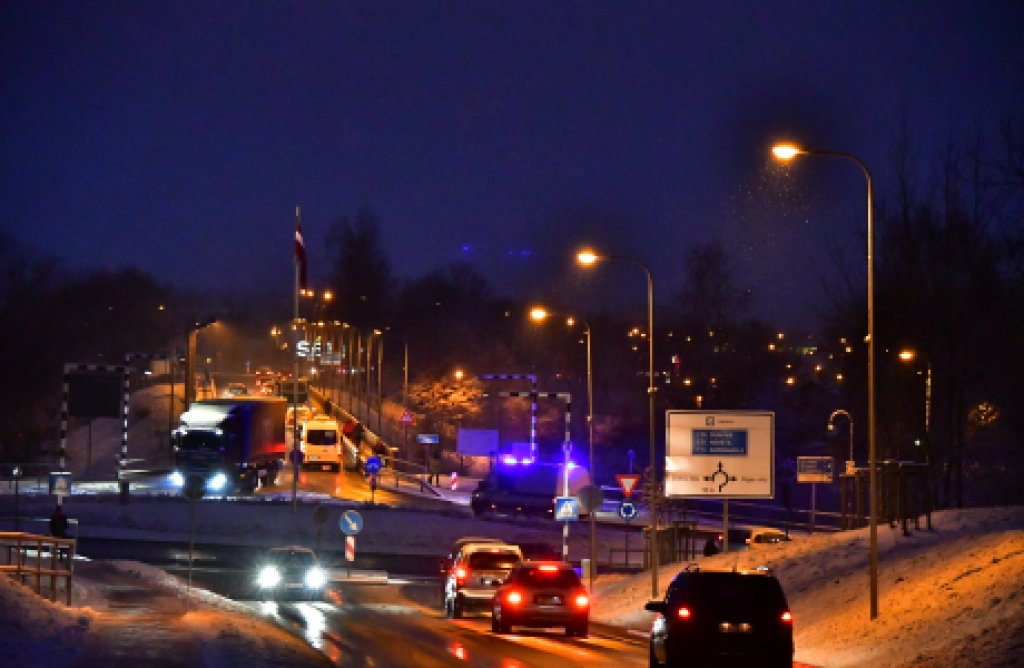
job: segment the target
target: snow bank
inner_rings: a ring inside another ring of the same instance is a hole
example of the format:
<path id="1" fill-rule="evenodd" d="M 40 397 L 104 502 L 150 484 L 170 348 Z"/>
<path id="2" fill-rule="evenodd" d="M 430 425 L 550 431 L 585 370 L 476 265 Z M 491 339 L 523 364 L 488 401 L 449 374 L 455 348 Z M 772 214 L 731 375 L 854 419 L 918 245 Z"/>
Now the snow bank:
<path id="1" fill-rule="evenodd" d="M 868 529 L 796 538 L 790 543 L 761 546 L 753 550 L 700 559 L 701 568 L 748 569 L 767 564 L 781 581 L 794 613 L 797 660 L 820 666 L 871 666 L 1024 665 L 1024 508 L 1000 508 L 941 512 L 933 516 L 933 531 L 912 531 L 909 537 L 884 525 L 879 528 L 879 620 L 870 621 L 868 599 Z M 648 631 L 654 616 L 642 610 L 651 593 L 650 572 L 631 576 L 601 576 L 596 586 L 593 619 Z M 676 564 L 660 569 L 658 582 L 663 592 L 681 566 Z"/>
<path id="2" fill-rule="evenodd" d="M 83 645 L 83 638 L 89 631 L 93 618 L 93 611 L 68 609 L 37 596 L 34 591 L 6 575 L 1 575 L 0 581 L 0 664 L 22 668 L 44 668 L 72 663 Z"/>

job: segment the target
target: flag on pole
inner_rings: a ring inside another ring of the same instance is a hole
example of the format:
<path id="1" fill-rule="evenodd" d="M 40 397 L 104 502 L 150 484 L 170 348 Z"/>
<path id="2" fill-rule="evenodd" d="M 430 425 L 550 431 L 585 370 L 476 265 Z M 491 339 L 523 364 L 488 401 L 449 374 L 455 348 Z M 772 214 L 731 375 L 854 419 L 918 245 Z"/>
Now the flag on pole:
<path id="1" fill-rule="evenodd" d="M 303 291 L 307 288 L 306 256 L 304 242 L 300 228 L 300 209 L 296 206 L 295 233 L 295 261 L 300 265 L 300 286 Z"/>

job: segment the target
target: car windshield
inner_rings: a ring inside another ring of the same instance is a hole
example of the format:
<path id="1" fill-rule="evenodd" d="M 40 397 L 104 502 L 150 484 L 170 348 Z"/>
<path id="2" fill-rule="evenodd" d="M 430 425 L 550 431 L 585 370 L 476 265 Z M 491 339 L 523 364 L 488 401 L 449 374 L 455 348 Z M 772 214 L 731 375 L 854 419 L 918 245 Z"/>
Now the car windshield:
<path id="1" fill-rule="evenodd" d="M 703 602 L 717 615 L 737 610 L 773 611 L 786 609 L 785 597 L 778 582 L 774 578 L 757 575 L 740 575 L 729 573 L 705 573 L 694 579 L 688 598 Z"/>
<path id="2" fill-rule="evenodd" d="M 477 552 L 470 555 L 469 560 L 469 568 L 472 570 L 510 570 L 515 567 L 519 561 L 518 557 L 515 553 L 505 552 Z"/>
<path id="3" fill-rule="evenodd" d="M 275 550 L 270 552 L 270 561 L 282 568 L 289 569 L 293 568 L 298 569 L 312 567 L 315 563 L 314 555 L 310 552 L 300 551 Z"/>
<path id="4" fill-rule="evenodd" d="M 336 445 L 338 441 L 337 431 L 333 430 L 311 429 L 307 431 L 305 440 L 308 445 L 321 446 L 327 446 Z"/>
<path id="5" fill-rule="evenodd" d="M 567 568 L 559 568 L 555 570 L 543 570 L 539 567 L 522 568 L 517 576 L 516 583 L 527 587 L 539 588 L 543 587 L 570 588 L 582 586 L 575 571 Z"/>
<path id="6" fill-rule="evenodd" d="M 203 452 L 219 451 L 224 444 L 224 438 L 211 431 L 190 431 L 180 436 L 178 443 L 178 448 L 184 451 Z"/>

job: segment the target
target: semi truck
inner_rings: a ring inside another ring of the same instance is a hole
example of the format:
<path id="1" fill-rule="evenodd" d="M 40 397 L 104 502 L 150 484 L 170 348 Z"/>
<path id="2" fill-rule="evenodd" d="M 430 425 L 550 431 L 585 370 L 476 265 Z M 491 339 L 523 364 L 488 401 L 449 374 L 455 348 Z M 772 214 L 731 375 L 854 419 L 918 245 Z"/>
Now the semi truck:
<path id="1" fill-rule="evenodd" d="M 203 400 L 192 403 L 187 411 L 181 414 L 178 428 L 172 433 L 175 453 L 175 470 L 171 477 L 172 484 L 182 486 L 187 476 L 195 472 L 205 477 L 207 490 L 213 494 L 228 494 L 234 492 L 253 493 L 260 484 L 275 485 L 286 458 L 285 423 L 286 402 L 283 398 L 238 396 L 229 398 Z"/>

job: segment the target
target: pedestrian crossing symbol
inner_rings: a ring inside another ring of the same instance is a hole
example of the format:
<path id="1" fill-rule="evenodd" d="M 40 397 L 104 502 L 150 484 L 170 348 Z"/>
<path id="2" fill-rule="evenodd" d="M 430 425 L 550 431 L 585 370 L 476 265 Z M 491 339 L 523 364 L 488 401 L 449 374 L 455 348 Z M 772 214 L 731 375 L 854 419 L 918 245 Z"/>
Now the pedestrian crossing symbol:
<path id="1" fill-rule="evenodd" d="M 579 515 L 578 499 L 575 497 L 556 497 L 554 519 L 560 521 L 578 521 Z"/>

